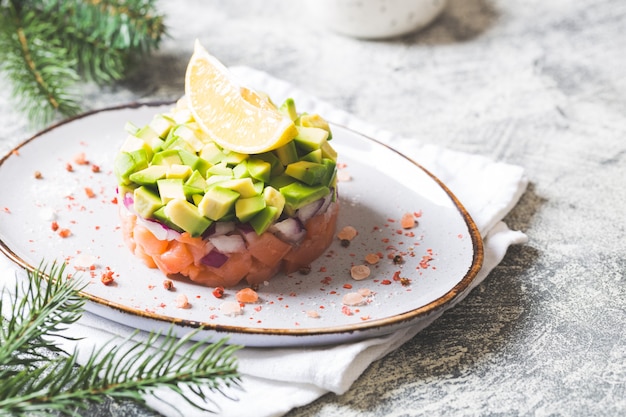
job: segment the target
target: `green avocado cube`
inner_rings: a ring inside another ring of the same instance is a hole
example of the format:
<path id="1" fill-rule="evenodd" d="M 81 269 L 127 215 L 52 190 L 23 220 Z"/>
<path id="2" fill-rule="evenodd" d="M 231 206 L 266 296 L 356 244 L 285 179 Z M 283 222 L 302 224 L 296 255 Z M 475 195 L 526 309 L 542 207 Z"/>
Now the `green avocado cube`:
<path id="1" fill-rule="evenodd" d="M 240 197 L 239 193 L 230 189 L 218 186 L 214 186 L 207 190 L 205 194 L 197 205 L 200 213 L 204 216 L 215 221 L 219 220 L 226 216 L 232 209 L 235 203 Z"/>
<path id="2" fill-rule="evenodd" d="M 297 136 L 293 140 L 298 148 L 302 150 L 307 153 L 321 148 L 323 144 L 327 142 L 328 135 L 328 131 L 323 129 L 314 127 L 310 127 L 296 126 L 298 132 Z"/>
<path id="3" fill-rule="evenodd" d="M 123 185 L 127 185 L 131 182 L 129 178 L 132 173 L 139 171 L 148 167 L 147 152 L 143 149 L 126 152 L 119 152 L 116 156 L 114 162 L 114 173 L 119 183 Z"/>
<path id="4" fill-rule="evenodd" d="M 256 196 L 245 198 L 240 198 L 236 201 L 235 206 L 235 213 L 240 222 L 247 222 L 251 220 L 254 216 L 266 207 L 266 202 L 262 195 L 254 195 Z"/>
<path id="5" fill-rule="evenodd" d="M 263 153 L 254 155 L 256 156 L 254 157 L 270 163 L 271 167 L 271 176 L 273 177 L 281 175 L 284 171 L 284 166 L 278 158 L 273 152 L 267 152 Z"/>
<path id="6" fill-rule="evenodd" d="M 171 129 L 176 123 L 172 118 L 166 115 L 162 114 L 157 114 L 159 115 L 154 116 L 153 120 L 149 124 L 150 128 L 162 139 L 165 139 L 168 135 Z"/>
<path id="7" fill-rule="evenodd" d="M 200 158 L 204 159 L 213 165 L 218 164 L 224 158 L 224 154 L 219 146 L 213 142 L 209 142 L 204 145 L 199 154 Z"/>
<path id="8" fill-rule="evenodd" d="M 242 162 L 236 165 L 232 168 L 233 176 L 235 178 L 244 178 L 249 177 L 251 176 L 247 166 L 247 161 L 242 161 Z"/>
<path id="9" fill-rule="evenodd" d="M 327 168 L 322 164 L 305 161 L 299 161 L 288 165 L 284 173 L 308 185 L 316 185 L 321 183 L 326 174 Z"/>
<path id="10" fill-rule="evenodd" d="M 257 234 L 260 235 L 266 231 L 274 222 L 278 217 L 280 213 L 276 207 L 271 206 L 267 206 L 264 208 L 248 221 Z"/>
<path id="11" fill-rule="evenodd" d="M 183 163 L 178 150 L 174 149 L 168 149 L 155 153 L 151 161 L 152 165 L 166 165 L 168 166 L 173 164 L 177 164 L 182 165 Z"/>
<path id="12" fill-rule="evenodd" d="M 300 158 L 300 160 L 305 161 L 307 161 L 317 163 L 322 163 L 323 156 L 322 155 L 322 151 L 321 149 L 317 149 L 313 151 L 312 151 Z"/>
<path id="13" fill-rule="evenodd" d="M 263 196 L 266 202 L 266 205 L 269 206 L 276 207 L 280 216 L 284 208 L 285 204 L 285 197 L 275 188 L 271 186 L 266 186 L 263 191 Z"/>
<path id="14" fill-rule="evenodd" d="M 233 168 L 228 167 L 226 163 L 227 162 L 221 162 L 219 163 L 214 165 L 209 168 L 206 172 L 207 177 L 211 175 L 215 175 L 228 176 L 232 178 L 234 174 L 233 172 Z"/>
<path id="15" fill-rule="evenodd" d="M 296 146 L 294 142 L 295 141 L 291 141 L 286 144 L 278 148 L 273 151 L 276 156 L 279 160 L 283 166 L 287 166 L 289 164 L 298 161 L 298 156 Z"/>
<path id="16" fill-rule="evenodd" d="M 337 160 L 337 155 L 338 157 L 336 150 L 327 142 L 326 142 L 321 146 L 322 154 L 323 158 L 327 158 L 332 160 L 336 162 Z"/>
<path id="17" fill-rule="evenodd" d="M 255 187 L 254 183 L 251 178 L 242 178 L 240 179 L 231 179 L 220 183 L 220 187 L 228 188 L 235 191 L 240 194 L 242 198 L 247 198 L 255 196 L 259 194 L 258 190 Z"/>
<path id="18" fill-rule="evenodd" d="M 172 164 L 166 167 L 166 178 L 179 178 L 185 180 L 190 177 L 193 171 L 190 166 L 179 164 Z"/>
<path id="19" fill-rule="evenodd" d="M 169 143 L 165 143 L 164 145 L 168 149 L 183 150 L 189 153 L 193 153 L 195 156 L 195 151 L 193 147 L 186 141 L 179 137 Z"/>
<path id="20" fill-rule="evenodd" d="M 220 175 L 210 175 L 206 177 L 207 188 L 223 182 L 226 181 L 233 179 L 233 177 L 232 176 Z"/>
<path id="21" fill-rule="evenodd" d="M 174 199 L 169 201 L 165 207 L 164 212 L 171 222 L 190 234 L 193 237 L 201 236 L 207 228 L 211 225 L 212 221 L 202 215 L 196 206 L 190 203 L 185 199 Z"/>
<path id="22" fill-rule="evenodd" d="M 151 145 L 147 142 L 140 138 L 135 136 L 129 135 L 125 141 L 119 151 L 125 152 L 132 153 L 132 152 L 141 150 L 145 151 L 148 158 L 151 158 L 154 152 Z"/>
<path id="23" fill-rule="evenodd" d="M 299 122 L 300 126 L 307 127 L 313 127 L 320 128 L 328 132 L 328 140 L 332 140 L 332 133 L 328 122 L 319 115 L 317 114 L 304 114 L 299 117 Z"/>
<path id="24" fill-rule="evenodd" d="M 271 172 L 272 167 L 270 163 L 256 158 L 249 158 L 246 162 L 247 169 L 251 177 L 260 181 L 267 182 L 270 180 Z"/>
<path id="25" fill-rule="evenodd" d="M 203 190 L 207 187 L 207 183 L 202 175 L 199 170 L 194 170 L 187 180 L 184 185 L 191 187 L 192 187 Z"/>
<path id="26" fill-rule="evenodd" d="M 144 169 L 133 173 L 128 178 L 133 182 L 140 185 L 156 186 L 157 181 L 166 177 L 167 171 L 167 167 L 162 165 L 152 165 Z"/>
<path id="27" fill-rule="evenodd" d="M 287 98 L 279 108 L 279 111 L 289 118 L 293 121 L 295 121 L 298 117 L 297 111 L 296 110 L 295 101 L 291 98 Z"/>
<path id="28" fill-rule="evenodd" d="M 279 189 L 285 186 L 297 181 L 296 179 L 288 175 L 284 174 L 278 176 L 271 179 L 269 183 L 273 188 Z"/>
<path id="29" fill-rule="evenodd" d="M 328 158 L 323 158 L 322 163 L 326 168 L 326 173 L 320 184 L 330 187 L 336 177 L 336 171 L 337 173 L 336 165 L 335 161 Z"/>
<path id="30" fill-rule="evenodd" d="M 184 230 L 172 222 L 170 218 L 165 214 L 165 206 L 162 206 L 162 207 L 155 211 L 153 214 L 154 219 L 172 229 L 182 233 Z"/>
<path id="31" fill-rule="evenodd" d="M 142 186 L 135 189 L 133 193 L 133 200 L 134 198 L 133 206 L 136 212 L 142 217 L 146 219 L 152 218 L 154 212 L 163 206 L 161 198 L 146 186 Z"/>
<path id="32" fill-rule="evenodd" d="M 222 161 L 227 163 L 228 165 L 233 166 L 234 166 L 240 163 L 248 158 L 248 155 L 231 151 L 226 151 L 224 150 L 222 151 L 224 155 L 222 159 Z"/>
<path id="33" fill-rule="evenodd" d="M 176 127 L 173 134 L 177 136 L 181 139 L 195 152 L 201 151 L 204 146 L 204 142 L 200 139 L 196 133 L 195 129 L 190 128 L 189 125 L 184 124 Z"/>
<path id="34" fill-rule="evenodd" d="M 186 198 L 183 187 L 183 180 L 179 178 L 174 178 L 170 179 L 162 179 L 157 181 L 157 185 L 160 197 L 163 205 L 167 204 L 170 201 L 176 199 L 184 199 Z"/>
<path id="35" fill-rule="evenodd" d="M 295 182 L 279 189 L 280 193 L 285 197 L 285 207 L 291 212 L 295 212 L 295 210 L 321 198 L 324 197 L 330 193 L 330 189 L 323 185 L 310 186 L 299 182 Z"/>

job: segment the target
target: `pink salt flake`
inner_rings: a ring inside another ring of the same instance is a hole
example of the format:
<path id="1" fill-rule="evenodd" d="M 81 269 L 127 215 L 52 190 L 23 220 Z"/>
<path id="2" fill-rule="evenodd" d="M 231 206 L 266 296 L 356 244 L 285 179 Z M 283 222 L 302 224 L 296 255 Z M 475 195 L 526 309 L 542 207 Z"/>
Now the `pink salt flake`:
<path id="1" fill-rule="evenodd" d="M 365 303 L 365 297 L 360 294 L 357 292 L 352 292 L 344 295 L 342 299 L 342 304 L 350 306 L 354 306 L 361 305 Z"/>
<path id="2" fill-rule="evenodd" d="M 188 298 L 185 294 L 178 294 L 175 300 L 176 307 L 182 309 L 187 309 L 191 307 L 191 304 L 189 303 Z"/>
<path id="3" fill-rule="evenodd" d="M 359 281 L 365 279 L 370 276 L 371 271 L 369 267 L 365 265 L 355 265 L 353 266 L 352 266 L 350 271 L 351 277 L 355 280 Z"/>
<path id="4" fill-rule="evenodd" d="M 357 235 L 358 233 L 356 229 L 352 226 L 346 226 L 342 228 L 342 230 L 337 234 L 337 238 L 341 240 L 346 240 L 350 241 L 354 239 Z"/>
<path id="5" fill-rule="evenodd" d="M 221 304 L 220 304 L 219 308 L 220 312 L 227 316 L 233 317 L 239 315 L 243 314 L 243 310 L 239 302 L 235 301 L 226 301 Z"/>
<path id="6" fill-rule="evenodd" d="M 320 316 L 318 312 L 314 310 L 307 310 L 306 313 L 307 317 L 312 318 L 320 318 Z"/>
<path id="7" fill-rule="evenodd" d="M 359 294 L 364 297 L 369 297 L 373 295 L 373 291 L 367 288 L 362 288 L 357 291 L 358 293 Z"/>

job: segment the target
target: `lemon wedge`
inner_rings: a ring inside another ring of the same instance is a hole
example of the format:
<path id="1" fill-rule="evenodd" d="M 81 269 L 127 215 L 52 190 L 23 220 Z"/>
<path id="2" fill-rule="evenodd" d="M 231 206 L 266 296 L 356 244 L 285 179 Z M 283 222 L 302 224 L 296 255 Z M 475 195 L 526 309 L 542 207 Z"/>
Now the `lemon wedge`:
<path id="1" fill-rule="evenodd" d="M 238 84 L 225 66 L 196 41 L 193 53 L 187 68 L 185 78 L 185 92 L 190 110 L 194 118 L 203 131 L 214 141 L 227 150 L 247 154 L 261 153 L 278 148 L 292 140 L 298 133 L 293 121 L 281 113 L 266 97 Z"/>

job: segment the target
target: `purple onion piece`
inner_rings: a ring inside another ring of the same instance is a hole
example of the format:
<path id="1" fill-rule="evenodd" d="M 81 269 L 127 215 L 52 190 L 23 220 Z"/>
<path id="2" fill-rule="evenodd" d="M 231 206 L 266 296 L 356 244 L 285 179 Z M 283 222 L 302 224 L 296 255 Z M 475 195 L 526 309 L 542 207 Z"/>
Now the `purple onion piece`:
<path id="1" fill-rule="evenodd" d="M 301 222 L 305 223 L 316 214 L 320 209 L 324 202 L 321 198 L 308 204 L 304 206 L 297 210 L 296 215 Z"/>
<path id="2" fill-rule="evenodd" d="M 229 258 L 228 256 L 214 249 L 206 255 L 201 259 L 201 263 L 208 266 L 216 268 L 220 268 Z"/>
<path id="3" fill-rule="evenodd" d="M 123 198 L 123 203 L 126 208 L 129 209 L 133 206 L 134 203 L 134 199 L 132 194 L 130 193 L 126 193 Z"/>
<path id="4" fill-rule="evenodd" d="M 284 220 L 276 223 L 270 227 L 269 231 L 273 233 L 282 240 L 292 243 L 296 243 L 303 239 L 306 234 L 306 231 L 303 227 L 301 222 L 296 218 L 288 218 Z"/>

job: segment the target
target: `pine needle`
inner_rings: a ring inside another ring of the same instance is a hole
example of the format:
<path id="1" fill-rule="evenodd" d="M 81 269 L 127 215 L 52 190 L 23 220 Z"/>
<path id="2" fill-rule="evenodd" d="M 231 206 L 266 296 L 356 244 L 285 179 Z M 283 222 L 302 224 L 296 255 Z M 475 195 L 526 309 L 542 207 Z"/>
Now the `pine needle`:
<path id="1" fill-rule="evenodd" d="M 176 393 L 186 402 L 202 410 L 215 411 L 220 407 L 214 396 L 225 397 L 224 388 L 238 387 L 239 379 L 234 353 L 241 347 L 226 345 L 224 338 L 213 344 L 210 340 L 193 341 L 199 329 L 179 339 L 171 330 L 165 334 L 150 333 L 145 341 L 134 341 L 135 333 L 122 340 L 112 340 L 89 354 L 83 366 L 78 366 L 78 352 L 64 354 L 54 341 L 59 332 L 76 322 L 82 315 L 85 299 L 78 294 L 82 288 L 78 280 L 64 278 L 64 269 L 54 264 L 49 268 L 42 267 L 28 275 L 28 281 L 16 284 L 13 296 L 4 287 L 0 301 L 0 311 L 7 313 L 0 330 L 0 415 L 49 415 L 56 412 L 65 415 L 78 415 L 78 411 L 109 398 L 134 401 L 145 405 L 145 396 L 166 388 Z M 47 352 L 56 352 L 52 357 Z"/>

